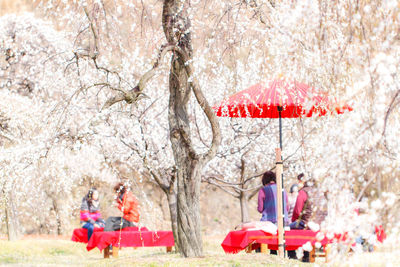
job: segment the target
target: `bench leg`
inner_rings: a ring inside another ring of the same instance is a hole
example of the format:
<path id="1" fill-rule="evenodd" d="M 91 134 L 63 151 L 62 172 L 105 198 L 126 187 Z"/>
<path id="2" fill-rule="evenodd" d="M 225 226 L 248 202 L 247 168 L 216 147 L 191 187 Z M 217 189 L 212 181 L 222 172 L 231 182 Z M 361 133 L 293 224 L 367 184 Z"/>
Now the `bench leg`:
<path id="1" fill-rule="evenodd" d="M 261 253 L 262 253 L 266 254 L 268 251 L 268 245 L 266 244 L 261 243 Z"/>
<path id="2" fill-rule="evenodd" d="M 329 245 L 330 244 L 326 245 L 324 249 L 325 255 L 325 262 L 328 263 L 329 261 L 329 255 L 331 250 L 331 246 Z"/>
<path id="3" fill-rule="evenodd" d="M 310 263 L 314 263 L 315 261 L 316 256 L 315 253 L 315 246 L 313 246 L 313 248 L 311 252 L 310 253 L 310 259 L 309 257 Z"/>
<path id="4" fill-rule="evenodd" d="M 104 258 L 109 258 L 110 257 L 109 246 L 108 245 L 105 249 L 104 247 Z"/>
<path id="5" fill-rule="evenodd" d="M 119 247 L 118 249 L 118 247 L 114 247 L 113 246 L 112 253 L 113 258 L 118 258 Z"/>
<path id="6" fill-rule="evenodd" d="M 245 249 L 246 253 L 251 253 L 252 251 L 252 244 L 248 245 Z"/>
<path id="7" fill-rule="evenodd" d="M 166 247 L 166 251 L 167 253 L 171 253 L 172 251 L 172 247 Z"/>

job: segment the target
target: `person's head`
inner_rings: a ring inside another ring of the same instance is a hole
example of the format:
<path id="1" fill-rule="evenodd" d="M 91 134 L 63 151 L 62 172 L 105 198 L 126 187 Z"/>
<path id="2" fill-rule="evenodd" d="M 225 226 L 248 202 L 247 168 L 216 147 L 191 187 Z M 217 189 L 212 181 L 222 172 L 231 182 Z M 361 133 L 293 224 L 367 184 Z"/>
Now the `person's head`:
<path id="1" fill-rule="evenodd" d="M 311 178 L 305 176 L 304 173 L 302 173 L 298 175 L 297 179 L 299 184 L 303 186 L 304 187 L 308 187 L 306 186 L 310 187 L 315 186 L 316 182 L 315 179 Z"/>
<path id="2" fill-rule="evenodd" d="M 99 193 L 96 188 L 90 188 L 87 194 L 87 198 L 88 200 L 92 200 L 97 201 L 99 197 Z"/>
<path id="3" fill-rule="evenodd" d="M 301 183 L 299 182 L 304 182 L 305 178 L 305 177 L 304 173 L 300 173 L 297 177 L 298 182 Z"/>
<path id="4" fill-rule="evenodd" d="M 117 193 L 118 197 L 119 196 L 125 193 L 126 189 L 126 185 L 125 187 L 124 183 L 120 182 L 114 186 L 114 192 Z"/>
<path id="5" fill-rule="evenodd" d="M 262 179 L 262 183 L 264 186 L 272 182 L 276 183 L 276 177 L 275 173 L 271 171 L 268 171 L 264 173 Z"/>
<path id="6" fill-rule="evenodd" d="M 300 187 L 303 187 L 304 186 L 307 179 L 306 178 L 304 174 L 305 173 L 301 173 L 297 176 L 297 180 Z"/>
<path id="7" fill-rule="evenodd" d="M 291 185 L 290 189 L 290 193 L 293 194 L 298 192 L 299 188 L 298 184 L 295 184 Z"/>

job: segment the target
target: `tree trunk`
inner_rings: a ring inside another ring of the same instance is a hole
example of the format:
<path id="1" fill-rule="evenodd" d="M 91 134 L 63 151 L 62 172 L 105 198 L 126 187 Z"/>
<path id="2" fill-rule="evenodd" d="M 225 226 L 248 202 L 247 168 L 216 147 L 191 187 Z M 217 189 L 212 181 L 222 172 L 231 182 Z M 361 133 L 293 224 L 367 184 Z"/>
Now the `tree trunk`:
<path id="1" fill-rule="evenodd" d="M 53 198 L 52 200 L 53 208 L 55 213 L 57 228 L 56 226 L 57 230 L 57 235 L 62 235 L 62 227 L 61 223 L 60 214 L 58 207 L 57 201 Z"/>
<path id="2" fill-rule="evenodd" d="M 241 192 L 240 196 L 239 200 L 240 199 L 241 217 L 242 224 L 243 223 L 248 222 L 250 221 L 249 217 L 248 206 L 248 199 L 247 194 L 244 193 L 246 192 Z"/>
<path id="3" fill-rule="evenodd" d="M 13 202 L 13 196 L 9 193 L 5 200 L 5 215 L 7 232 L 8 240 L 10 241 L 14 241 L 18 239 L 18 221 L 16 217 L 15 210 L 15 206 Z"/>
<path id="4" fill-rule="evenodd" d="M 167 194 L 168 203 L 169 207 L 171 221 L 171 225 L 174 237 L 175 243 L 175 247 L 176 251 L 179 251 L 180 248 L 178 236 L 178 232 L 177 213 L 177 197 L 176 192 L 174 193 Z"/>
<path id="5" fill-rule="evenodd" d="M 243 224 L 243 222 L 247 222 L 249 221 L 248 208 L 248 194 L 244 191 L 239 191 L 239 196 L 241 212 L 241 220 Z M 246 153 L 244 153 L 241 158 L 241 165 L 240 184 L 240 188 L 244 190 L 248 189 L 246 183 L 245 185 L 246 169 L 246 162 L 244 158 L 244 157 Z"/>
<path id="6" fill-rule="evenodd" d="M 177 240 L 180 246 L 180 253 L 186 257 L 194 257 L 203 255 L 201 235 L 200 216 L 200 189 L 202 164 L 198 156 L 192 148 L 189 122 L 187 108 L 191 92 L 183 58 L 178 54 L 174 53 L 171 64 L 169 83 L 170 96 L 169 101 L 169 112 L 168 116 L 170 132 L 170 139 L 174 155 L 177 171 L 176 175 L 177 179 Z M 163 8 L 163 26 L 166 37 L 169 43 L 177 46 L 188 55 L 191 60 L 192 52 L 190 30 L 190 22 L 187 13 L 187 8 L 188 4 L 186 1 L 170 0 L 165 0 Z"/>

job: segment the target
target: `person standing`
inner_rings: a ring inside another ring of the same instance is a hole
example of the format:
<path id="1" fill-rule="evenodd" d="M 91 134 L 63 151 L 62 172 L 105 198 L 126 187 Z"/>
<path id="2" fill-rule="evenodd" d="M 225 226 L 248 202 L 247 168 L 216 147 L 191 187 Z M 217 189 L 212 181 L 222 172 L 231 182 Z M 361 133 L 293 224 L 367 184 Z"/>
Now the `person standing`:
<path id="1" fill-rule="evenodd" d="M 129 190 L 127 186 L 122 183 L 118 183 L 114 188 L 116 195 L 116 205 L 121 212 L 123 213 L 123 217 L 111 217 L 107 218 L 105 225 L 104 231 L 113 231 L 120 230 L 127 227 L 136 226 L 139 221 L 139 217 L 140 217 L 138 208 L 139 204 L 135 196 Z"/>
<path id="2" fill-rule="evenodd" d="M 93 233 L 95 227 L 105 227 L 105 222 L 101 217 L 99 201 L 99 193 L 96 188 L 91 188 L 82 200 L 80 212 L 80 217 L 82 228 L 87 229 L 88 233 L 88 241 L 89 241 Z"/>

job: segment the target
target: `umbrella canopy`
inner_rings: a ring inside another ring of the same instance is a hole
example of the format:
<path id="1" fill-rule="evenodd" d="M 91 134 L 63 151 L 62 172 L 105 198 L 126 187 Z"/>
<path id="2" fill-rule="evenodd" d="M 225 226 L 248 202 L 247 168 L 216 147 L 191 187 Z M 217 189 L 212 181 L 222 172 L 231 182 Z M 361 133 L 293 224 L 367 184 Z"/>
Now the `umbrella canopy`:
<path id="1" fill-rule="evenodd" d="M 217 116 L 223 117 L 262 118 L 279 118 L 278 106 L 282 108 L 281 115 L 282 118 L 295 118 L 300 117 L 323 116 L 329 113 L 342 113 L 346 110 L 353 110 L 348 105 L 340 105 L 335 99 L 329 98 L 327 94 L 322 93 L 307 85 L 296 81 L 291 81 L 284 79 L 268 81 L 265 85 L 261 84 L 254 85 L 245 90 L 239 92 L 222 101 L 220 105 L 214 107 Z"/>

